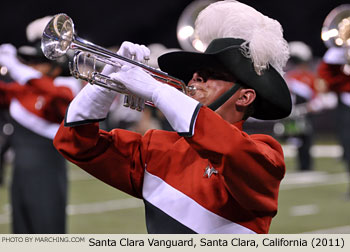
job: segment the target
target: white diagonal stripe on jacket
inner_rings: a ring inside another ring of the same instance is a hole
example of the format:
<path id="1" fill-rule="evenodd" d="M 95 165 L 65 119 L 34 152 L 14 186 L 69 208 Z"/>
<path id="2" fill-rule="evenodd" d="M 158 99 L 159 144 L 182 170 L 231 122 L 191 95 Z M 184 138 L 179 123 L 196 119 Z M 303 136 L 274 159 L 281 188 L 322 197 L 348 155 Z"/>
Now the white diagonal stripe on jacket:
<path id="1" fill-rule="evenodd" d="M 189 228 L 198 233 L 203 234 L 216 233 L 220 234 L 231 233 L 236 233 L 255 234 L 255 232 L 245 227 L 226 219 L 211 212 L 200 205 L 188 196 L 177 190 L 158 177 L 145 170 L 143 189 L 143 198 L 167 214 Z"/>

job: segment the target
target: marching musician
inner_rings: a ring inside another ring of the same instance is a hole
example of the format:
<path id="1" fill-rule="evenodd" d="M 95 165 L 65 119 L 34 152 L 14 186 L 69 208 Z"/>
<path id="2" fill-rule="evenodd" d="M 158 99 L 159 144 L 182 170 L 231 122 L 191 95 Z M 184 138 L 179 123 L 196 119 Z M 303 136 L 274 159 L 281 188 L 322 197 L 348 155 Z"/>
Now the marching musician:
<path id="1" fill-rule="evenodd" d="M 67 177 L 66 170 L 66 161 L 57 151 L 54 147 L 52 141 L 63 118 L 67 107 L 69 103 L 80 89 L 80 82 L 72 77 L 61 76 L 64 70 L 62 63 L 53 62 L 46 59 L 40 48 L 41 36 L 44 28 L 51 17 L 46 17 L 32 21 L 27 27 L 27 33 L 28 45 L 21 47 L 17 50 L 12 44 L 4 44 L 0 46 L 0 65 L 6 66 L 13 81 L 9 84 L 0 83 L 0 93 L 9 103 L 9 111 L 13 122 L 14 128 L 11 145 L 15 153 L 11 190 L 12 222 L 12 233 L 34 233 L 38 234 L 51 233 L 66 233 Z"/>
<path id="2" fill-rule="evenodd" d="M 312 170 L 312 158 L 310 153 L 310 149 L 312 144 L 313 131 L 313 127 L 310 115 L 318 110 L 314 105 L 317 98 L 317 76 L 313 71 L 311 67 L 313 56 L 311 48 L 308 45 L 301 41 L 291 41 L 289 43 L 290 57 L 287 63 L 287 71 L 285 75 L 285 79 L 291 93 L 293 107 L 291 115 L 276 125 L 284 124 L 280 134 L 289 142 L 290 142 L 297 147 L 297 162 L 299 171 L 307 171 Z"/>
<path id="3" fill-rule="evenodd" d="M 291 100 L 288 88 L 282 76 L 284 66 L 288 58 L 288 46 L 279 23 L 248 6 L 237 1 L 220 1 L 210 5 L 199 14 L 196 24 L 196 31 L 207 48 L 204 53 L 180 51 L 163 54 L 158 60 L 160 68 L 170 74 L 188 82 L 194 91 L 188 96 L 174 88 L 160 83 L 139 67 L 126 65 L 108 75 L 113 79 L 122 82 L 130 92 L 146 100 L 151 100 L 165 116 L 175 131 L 150 130 L 143 135 L 133 132 L 117 129 L 108 132 L 100 130 L 97 122 L 106 118 L 109 108 L 116 94 L 96 85 L 86 85 L 72 102 L 54 140 L 54 145 L 63 156 L 97 178 L 112 186 L 144 201 L 148 233 L 268 233 L 272 218 L 277 214 L 279 186 L 286 170 L 281 145 L 270 136 L 261 134 L 249 135 L 242 131 L 244 121 L 249 117 L 267 120 L 284 118 L 291 113 Z M 149 58 L 149 49 L 139 45 L 124 41 L 118 53 L 126 56 L 134 54 L 136 59 Z"/>
<path id="4" fill-rule="evenodd" d="M 344 68 L 348 63 L 346 56 L 349 52 L 346 52 L 346 48 L 339 47 L 339 48 L 334 47 L 327 50 L 318 68 L 318 74 L 325 82 L 329 92 L 336 92 L 338 100 L 336 110 L 336 128 L 337 136 L 343 149 L 343 159 L 345 162 L 350 180 L 350 134 L 349 130 L 350 126 L 350 72 L 347 72 Z M 350 185 L 347 194 L 347 198 L 350 199 Z"/>
<path id="5" fill-rule="evenodd" d="M 349 21 L 350 19 L 350 5 L 344 4 L 336 7 L 328 14 L 323 24 L 321 37 L 328 49 L 324 55 L 318 67 L 318 75 L 324 80 L 327 91 L 333 92 L 337 95 L 336 116 L 335 120 L 337 136 L 343 148 L 343 159 L 345 162 L 349 177 L 349 187 L 345 198 L 350 199 L 350 136 L 349 132 L 350 124 L 350 53 L 349 49 L 350 31 Z"/>

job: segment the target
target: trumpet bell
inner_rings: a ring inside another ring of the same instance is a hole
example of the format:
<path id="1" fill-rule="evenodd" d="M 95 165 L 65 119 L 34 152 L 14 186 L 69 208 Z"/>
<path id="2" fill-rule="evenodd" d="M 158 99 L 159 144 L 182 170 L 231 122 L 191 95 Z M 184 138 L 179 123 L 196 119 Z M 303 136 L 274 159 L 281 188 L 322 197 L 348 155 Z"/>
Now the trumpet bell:
<path id="1" fill-rule="evenodd" d="M 195 22 L 200 12 L 204 9 L 209 5 L 217 1 L 218 0 L 196 0 L 191 3 L 185 8 L 180 17 L 178 21 L 177 28 L 177 38 L 180 45 L 182 49 L 190 51 L 198 52 L 204 52 L 206 45 L 204 45 L 200 39 L 201 38 L 196 37 L 195 30 Z"/>
<path id="2" fill-rule="evenodd" d="M 173 86 L 183 93 L 187 94 L 187 87 L 183 81 L 166 73 L 129 58 L 119 55 L 108 50 L 76 36 L 74 29 L 74 24 L 71 18 L 65 14 L 60 13 L 54 16 L 47 25 L 42 36 L 41 48 L 45 56 L 52 60 L 59 60 L 59 58 L 67 54 L 70 48 L 70 52 L 74 52 L 74 57 L 69 63 L 71 74 L 76 78 L 84 80 L 91 84 L 95 84 L 105 88 L 111 90 L 127 95 L 134 96 L 125 86 L 123 83 L 114 80 L 100 72 L 100 66 L 108 64 L 113 67 L 120 67 L 125 64 L 130 64 L 141 68 L 157 80 L 165 84 Z M 138 97 L 134 103 L 133 100 L 125 104 L 138 110 L 142 110 L 144 105 L 143 100 Z M 154 106 L 153 101 L 145 101 L 144 103 L 148 105 Z"/>
<path id="3" fill-rule="evenodd" d="M 325 44 L 328 48 L 335 47 L 350 47 L 350 4 L 343 4 L 333 9 L 327 16 L 323 24 L 321 35 L 321 37 Z"/>
<path id="4" fill-rule="evenodd" d="M 74 26 L 73 22 L 71 18 L 65 14 L 56 14 L 50 21 L 46 26 L 44 30 L 41 42 L 41 47 L 44 54 L 48 59 L 55 60 L 61 57 L 66 54 L 68 49 L 69 49 L 71 44 L 74 39 Z"/>

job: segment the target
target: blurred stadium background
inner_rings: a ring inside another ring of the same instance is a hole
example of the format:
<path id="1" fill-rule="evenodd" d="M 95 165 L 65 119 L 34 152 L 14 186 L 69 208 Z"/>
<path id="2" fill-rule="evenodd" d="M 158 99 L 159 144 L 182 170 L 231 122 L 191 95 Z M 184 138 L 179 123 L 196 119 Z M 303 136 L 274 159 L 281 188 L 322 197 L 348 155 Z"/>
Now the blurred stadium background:
<path id="1" fill-rule="evenodd" d="M 104 47 L 119 45 L 126 40 L 142 44 L 160 43 L 169 48 L 179 48 L 176 33 L 177 23 L 184 10 L 193 0 L 179 0 L 173 1 L 151 0 L 144 1 L 140 0 L 104 0 L 88 2 L 80 0 L 72 1 L 68 0 L 54 1 L 37 0 L 33 1 L 24 0 L 14 1 L 5 0 L 1 2 L 0 15 L 0 44 L 9 42 L 19 47 L 26 43 L 25 32 L 26 25 L 35 19 L 59 13 L 66 13 L 73 19 L 79 36 Z M 321 27 L 327 14 L 334 8 L 341 4 L 350 3 L 346 0 L 311 0 L 307 1 L 301 0 L 287 0 L 283 1 L 277 0 L 241 0 L 240 2 L 245 3 L 255 8 L 264 14 L 278 20 L 284 28 L 284 36 L 288 41 L 299 40 L 303 41 L 311 46 L 316 56 L 322 56 L 326 49 L 320 38 Z"/>
<path id="2" fill-rule="evenodd" d="M 126 40 L 148 45 L 152 43 L 160 43 L 169 48 L 179 48 L 176 36 L 176 28 L 178 19 L 185 7 L 193 1 L 187 0 L 165 1 L 156 0 L 98 1 L 99 4 L 82 1 L 35 1 L 35 9 L 32 1 L 10 1 L 6 0 L 1 3 L 0 14 L 0 43 L 11 43 L 17 46 L 25 44 L 25 28 L 28 23 L 37 18 L 62 12 L 71 16 L 75 23 L 79 36 L 102 46 L 109 47 L 117 45 Z M 313 117 L 315 128 L 314 145 L 312 149 L 314 160 L 314 170 L 310 172 L 298 172 L 295 156 L 296 148 L 283 142 L 286 157 L 287 173 L 281 187 L 279 198 L 279 212 L 273 220 L 270 233 L 350 233 L 350 200 L 346 196 L 349 184 L 349 179 L 344 165 L 341 160 L 342 152 L 335 137 L 334 111 L 330 110 L 319 113 Z M 130 197 L 98 181 L 72 164 L 69 169 L 69 204 L 67 208 L 68 218 L 68 233 L 146 233 L 144 217 L 144 209 L 141 201 Z M 317 62 L 326 49 L 319 35 L 324 19 L 331 9 L 348 1 L 340 0 L 314 0 L 310 1 L 298 0 L 290 1 L 268 0 L 242 0 L 241 2 L 249 4 L 263 13 L 280 21 L 284 29 L 285 37 L 288 41 L 297 40 L 304 41 L 312 47 Z M 0 233 L 10 233 L 10 221 L 9 188 L 12 170 L 10 162 L 6 167 L 4 184 L 0 188 Z M 273 123 L 253 122 L 248 123 L 247 130 L 252 133 L 262 127 L 263 133 L 272 134 Z"/>

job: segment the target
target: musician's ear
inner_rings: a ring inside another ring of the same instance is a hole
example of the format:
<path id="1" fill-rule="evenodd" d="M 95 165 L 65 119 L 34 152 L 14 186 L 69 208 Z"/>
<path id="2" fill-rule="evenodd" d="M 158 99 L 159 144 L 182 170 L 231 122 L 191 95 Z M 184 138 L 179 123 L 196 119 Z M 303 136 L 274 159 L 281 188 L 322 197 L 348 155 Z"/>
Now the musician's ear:
<path id="1" fill-rule="evenodd" d="M 250 105 L 255 99 L 256 97 L 256 93 L 254 89 L 248 88 L 242 88 L 238 91 L 239 95 L 239 96 L 236 102 L 236 105 L 242 107 L 246 107 Z"/>

